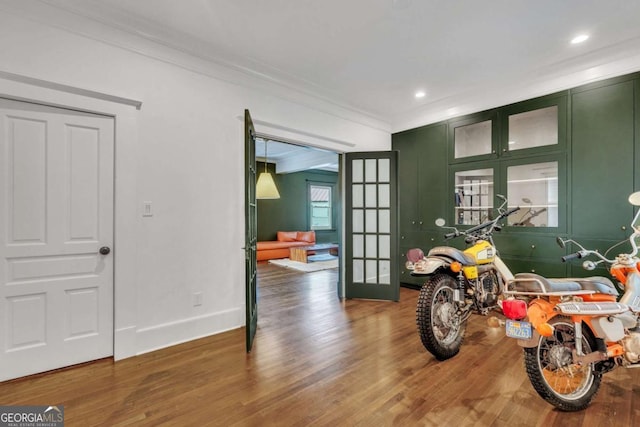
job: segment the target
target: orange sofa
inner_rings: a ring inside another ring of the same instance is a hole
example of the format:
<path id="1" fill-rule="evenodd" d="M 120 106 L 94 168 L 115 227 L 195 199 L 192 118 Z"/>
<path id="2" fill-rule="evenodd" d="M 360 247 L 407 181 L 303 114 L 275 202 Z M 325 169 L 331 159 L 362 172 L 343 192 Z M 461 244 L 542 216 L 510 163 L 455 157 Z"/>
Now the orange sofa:
<path id="1" fill-rule="evenodd" d="M 315 231 L 277 231 L 277 241 L 261 241 L 257 242 L 257 261 L 261 261 L 280 258 L 289 258 L 289 248 L 297 246 L 310 246 L 316 243 Z"/>

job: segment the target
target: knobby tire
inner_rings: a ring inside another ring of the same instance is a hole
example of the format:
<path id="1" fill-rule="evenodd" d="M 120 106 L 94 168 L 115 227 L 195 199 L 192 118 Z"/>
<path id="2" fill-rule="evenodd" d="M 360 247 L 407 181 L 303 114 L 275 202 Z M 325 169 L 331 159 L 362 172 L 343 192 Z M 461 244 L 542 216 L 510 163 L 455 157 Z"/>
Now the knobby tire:
<path id="1" fill-rule="evenodd" d="M 446 313 L 452 314 L 451 308 L 456 304 L 453 300 L 454 290 L 458 287 L 455 279 L 445 274 L 436 274 L 422 286 L 418 300 L 416 312 L 416 321 L 423 346 L 440 361 L 454 357 L 460 350 L 463 340 L 466 322 L 460 322 L 459 315 L 451 320 L 458 323 L 455 327 L 449 328 L 438 324 L 442 317 L 443 308 L 447 308 Z M 442 331 L 446 332 L 446 336 L 442 337 Z"/>

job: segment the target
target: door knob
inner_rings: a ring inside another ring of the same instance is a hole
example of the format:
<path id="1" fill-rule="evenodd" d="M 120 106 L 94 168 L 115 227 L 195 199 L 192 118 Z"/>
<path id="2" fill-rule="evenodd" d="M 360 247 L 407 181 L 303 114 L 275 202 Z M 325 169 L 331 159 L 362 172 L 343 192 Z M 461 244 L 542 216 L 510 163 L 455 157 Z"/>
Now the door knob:
<path id="1" fill-rule="evenodd" d="M 100 254 L 105 255 L 109 254 L 111 250 L 110 249 L 109 247 L 105 246 L 104 246 L 99 249 Z"/>

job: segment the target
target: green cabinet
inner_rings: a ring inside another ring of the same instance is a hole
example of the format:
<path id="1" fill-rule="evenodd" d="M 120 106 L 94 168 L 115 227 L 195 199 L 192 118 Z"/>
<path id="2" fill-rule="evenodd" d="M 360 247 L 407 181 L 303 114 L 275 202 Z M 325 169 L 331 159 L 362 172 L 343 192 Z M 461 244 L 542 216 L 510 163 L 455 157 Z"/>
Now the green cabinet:
<path id="1" fill-rule="evenodd" d="M 393 150 L 398 151 L 398 177 L 400 246 L 402 255 L 399 261 L 401 265 L 401 282 L 415 284 L 420 280 L 412 277 L 404 267 L 406 250 L 417 246 L 426 252 L 432 247 L 442 243 L 443 230 L 435 226 L 435 219 L 447 217 L 447 165 L 446 124 L 438 124 L 395 134 L 391 137 Z"/>
<path id="2" fill-rule="evenodd" d="M 627 235 L 633 214 L 632 206 L 626 200 L 634 190 L 634 80 L 628 80 L 612 84 L 607 82 L 578 89 L 572 95 L 572 124 L 571 211 L 571 235 L 575 238 L 583 237 L 613 239 L 622 239 Z"/>
<path id="3" fill-rule="evenodd" d="M 503 257 L 502 259 L 514 275 L 518 273 L 535 273 L 545 277 L 552 278 L 556 277 L 561 278 L 567 277 L 567 265 L 559 259 L 557 262 L 541 260 L 536 258 L 518 257 Z"/>
<path id="4" fill-rule="evenodd" d="M 477 220 L 453 214 L 469 207 L 491 211 L 496 193 L 507 195 L 510 205 L 522 208 L 495 238 L 501 256 L 514 273 L 531 271 L 551 277 L 601 275 L 610 276 L 604 268 L 592 273 L 582 269 L 582 259 L 563 264 L 561 257 L 576 250 L 572 247 L 561 249 L 555 243 L 555 236 L 570 237 L 590 248 L 605 249 L 629 236 L 634 209 L 626 199 L 635 190 L 640 189 L 640 139 L 636 135 L 636 129 L 640 129 L 640 73 L 634 73 L 525 101 L 394 134 L 392 138 L 393 149 L 399 151 L 400 245 L 403 254 L 412 247 L 419 247 L 425 251 L 436 245 L 447 245 L 464 248 L 464 239 L 442 240 L 445 230 L 433 225 L 436 218 L 445 218 L 448 223 L 460 222 L 462 230 Z M 402 283 L 416 283 L 418 279 L 412 278 L 405 272 Z M 522 221 L 529 212 L 537 213 L 534 220 Z M 464 198 L 458 206 L 458 188 L 463 188 Z M 476 203 L 469 198 L 484 195 L 488 196 Z M 616 248 L 612 256 L 624 249 Z M 400 261 L 404 270 L 404 255 Z"/>
<path id="5" fill-rule="evenodd" d="M 560 262 L 562 256 L 566 255 L 566 251 L 558 246 L 555 236 L 536 233 L 526 233 L 504 232 L 504 233 L 494 233 L 494 241 L 501 256 L 516 257 L 527 257 L 543 259 Z"/>
<path id="6" fill-rule="evenodd" d="M 409 249 L 416 248 L 421 248 L 426 255 L 430 249 L 436 246 L 441 246 L 446 245 L 451 246 L 454 241 L 463 242 L 462 238 L 445 241 L 444 236 L 447 230 L 441 229 L 437 229 L 434 231 L 422 231 L 406 232 L 401 235 L 400 246 L 400 257 L 399 261 L 400 281 L 401 283 L 413 285 L 412 287 L 421 287 L 424 282 L 425 278 L 411 276 L 410 271 L 406 269 L 405 265 L 406 261 L 406 254 Z"/>
<path id="7" fill-rule="evenodd" d="M 398 183 L 399 213 L 398 217 L 400 230 L 403 232 L 419 230 L 419 206 L 417 194 L 418 182 L 417 178 L 418 174 L 418 159 L 422 145 L 421 140 L 421 133 L 415 130 L 393 135 L 392 146 L 393 150 L 398 152 Z"/>
<path id="8" fill-rule="evenodd" d="M 443 203 L 446 198 L 447 170 L 446 157 L 446 124 L 429 126 L 395 134 L 391 137 L 393 150 L 398 151 L 399 205 L 400 203 L 399 224 L 401 232 L 425 230 L 433 229 L 435 220 L 439 217 L 445 217 L 447 210 Z"/>

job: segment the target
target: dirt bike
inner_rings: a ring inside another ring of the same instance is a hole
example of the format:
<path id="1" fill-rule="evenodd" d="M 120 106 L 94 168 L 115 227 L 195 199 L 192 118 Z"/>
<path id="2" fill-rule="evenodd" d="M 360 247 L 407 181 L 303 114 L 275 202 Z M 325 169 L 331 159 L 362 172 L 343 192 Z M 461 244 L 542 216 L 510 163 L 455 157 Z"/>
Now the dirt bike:
<path id="1" fill-rule="evenodd" d="M 462 344 L 467 320 L 474 313 L 486 315 L 500 304 L 499 300 L 507 280 L 513 279 L 513 274 L 499 257 L 491 235 L 501 229 L 500 221 L 520 209 L 517 207 L 507 210 L 507 200 L 502 195 L 497 195 L 503 202 L 498 209 L 498 214 L 496 218 L 462 231 L 454 227 L 446 227 L 455 231 L 445 234 L 445 240 L 464 235 L 466 243 L 472 245 L 463 251 L 449 246 L 440 246 L 432 248 L 425 258 L 423 250 L 416 248 L 408 251 L 406 267 L 413 276 L 422 276 L 426 278 L 419 295 L 416 312 L 416 320 L 421 340 L 425 348 L 439 360 L 445 360 L 457 355 Z M 437 219 L 436 225 L 444 227 L 444 220 Z"/>
<path id="2" fill-rule="evenodd" d="M 619 282 L 620 289 L 624 289 L 624 293 L 618 302 L 618 290 L 610 279 L 603 277 L 560 279 L 547 279 L 537 275 L 526 273 L 516 274 L 513 280 L 508 282 L 503 303 L 503 312 L 507 319 L 504 323 L 507 336 L 517 339 L 519 345 L 524 348 L 524 360 L 527 374 L 534 389 L 545 400 L 562 411 L 576 411 L 586 408 L 599 390 L 603 374 L 618 366 L 631 367 L 640 367 L 640 278 L 637 240 L 640 235 L 639 210 L 632 222 L 633 233 L 629 238 L 632 253 L 623 253 L 610 260 L 605 256 L 613 247 L 603 254 L 594 250 L 588 250 L 573 240 L 556 239 L 562 248 L 568 243 L 574 243 L 581 250 L 563 257 L 563 261 L 590 256 L 596 257 L 597 261 L 587 260 L 582 263 L 585 270 L 594 270 L 598 264 L 607 264 L 611 275 Z M 629 200 L 634 206 L 640 206 L 640 192 L 630 195 Z"/>

